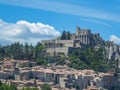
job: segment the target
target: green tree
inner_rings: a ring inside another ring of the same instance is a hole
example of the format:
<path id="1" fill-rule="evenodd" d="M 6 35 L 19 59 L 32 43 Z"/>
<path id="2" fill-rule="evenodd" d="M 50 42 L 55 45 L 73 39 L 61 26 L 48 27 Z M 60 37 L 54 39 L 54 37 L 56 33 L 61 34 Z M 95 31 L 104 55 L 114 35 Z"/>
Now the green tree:
<path id="1" fill-rule="evenodd" d="M 50 87 L 51 86 L 46 84 L 42 86 L 41 90 L 52 90 L 52 88 Z"/>
<path id="2" fill-rule="evenodd" d="M 45 47 L 40 43 L 38 43 L 35 47 L 35 58 L 44 58 L 44 51 Z"/>
<path id="3" fill-rule="evenodd" d="M 0 60 L 4 60 L 3 59 L 5 55 L 5 53 L 4 48 L 0 47 Z"/>
<path id="4" fill-rule="evenodd" d="M 47 62 L 45 60 L 38 58 L 37 57 L 36 63 L 37 61 L 37 65 L 47 65 Z"/>
<path id="5" fill-rule="evenodd" d="M 69 31 L 67 33 L 67 39 L 70 40 L 71 39 L 71 35 Z"/>
<path id="6" fill-rule="evenodd" d="M 69 31 L 63 31 L 61 36 L 61 40 L 70 40 L 71 39 L 71 35 Z"/>
<path id="7" fill-rule="evenodd" d="M 17 90 L 17 87 L 15 85 L 11 85 L 3 84 L 0 86 L 0 90 Z"/>
<path id="8" fill-rule="evenodd" d="M 25 43 L 24 52 L 24 59 L 27 59 L 28 60 L 30 55 L 29 54 L 29 46 L 27 42 Z"/>
<path id="9" fill-rule="evenodd" d="M 66 31 L 63 31 L 61 36 L 61 40 L 65 40 L 66 38 Z"/>
<path id="10" fill-rule="evenodd" d="M 108 66 L 107 61 L 108 61 L 105 55 L 104 54 L 104 48 L 97 48 L 99 49 L 92 48 L 88 48 L 84 50 L 82 50 L 80 49 L 72 52 L 72 54 L 70 56 L 70 62 L 71 62 L 69 66 L 76 69 L 92 69 L 96 71 L 103 72 L 107 71 L 108 70 Z"/>
<path id="11" fill-rule="evenodd" d="M 0 80 L 0 86 L 2 86 L 2 82 Z"/>

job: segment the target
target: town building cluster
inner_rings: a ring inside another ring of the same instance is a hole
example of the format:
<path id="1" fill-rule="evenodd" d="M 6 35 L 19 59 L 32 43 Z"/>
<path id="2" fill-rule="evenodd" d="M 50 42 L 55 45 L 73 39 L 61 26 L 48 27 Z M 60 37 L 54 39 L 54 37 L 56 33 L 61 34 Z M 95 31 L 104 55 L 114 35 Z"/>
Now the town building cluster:
<path id="1" fill-rule="evenodd" d="M 33 61 L 23 60 L 15 60 L 7 58 L 2 61 L 0 61 L 0 81 L 1 79 L 2 83 L 11 84 L 17 85 L 18 90 L 20 90 L 24 87 L 28 86 L 31 87 L 36 87 L 40 89 L 38 90 L 41 90 L 41 86 L 45 84 L 49 84 L 52 88 L 52 90 L 112 90 L 112 88 L 117 87 L 120 82 L 119 81 L 118 77 L 113 72 L 103 73 L 97 72 L 97 73 L 93 70 L 86 70 L 88 69 L 82 70 L 76 70 L 65 65 L 63 66 L 57 65 L 59 66 L 40 66 L 35 64 L 37 63 Z"/>

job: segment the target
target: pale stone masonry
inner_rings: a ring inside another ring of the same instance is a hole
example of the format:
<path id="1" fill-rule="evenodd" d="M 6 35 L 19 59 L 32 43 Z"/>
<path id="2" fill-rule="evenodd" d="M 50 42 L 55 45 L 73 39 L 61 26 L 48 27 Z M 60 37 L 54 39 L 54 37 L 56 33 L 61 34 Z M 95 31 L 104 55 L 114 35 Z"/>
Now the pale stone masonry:
<path id="1" fill-rule="evenodd" d="M 75 33 L 71 35 L 71 39 L 69 40 L 61 40 L 60 37 L 53 40 L 48 40 L 42 41 L 42 44 L 45 45 L 46 49 L 46 50 L 50 55 L 54 55 L 54 53 L 58 54 L 60 53 L 64 53 L 65 55 L 69 55 L 69 53 L 70 53 L 74 50 L 80 48 L 87 48 L 85 47 L 91 46 L 91 47 L 97 44 L 99 44 L 99 40 L 103 42 L 104 41 L 99 35 L 99 33 L 91 33 L 91 30 L 89 29 L 82 29 L 77 26 L 76 29 L 76 33 Z"/>
<path id="2" fill-rule="evenodd" d="M 52 88 L 56 90 L 94 90 L 92 89 L 99 90 L 112 90 L 112 87 L 119 86 L 120 81 L 119 81 L 117 76 L 112 72 L 104 73 L 97 73 L 93 70 L 86 70 L 88 69 L 80 70 L 76 70 L 65 65 L 61 66 L 60 65 L 56 66 L 49 66 L 49 67 L 34 65 L 36 64 L 34 62 L 19 60 L 7 59 L 9 60 L 4 60 L 4 61 L 0 63 L 4 65 L 1 66 L 2 69 L 0 71 L 0 80 L 4 83 L 8 84 L 12 84 L 17 85 L 18 89 L 21 90 L 22 88 L 26 86 L 35 87 L 39 88 L 39 90 L 42 90 L 40 89 L 43 84 L 47 84 L 51 85 Z M 25 62 L 34 64 L 32 67 L 27 66 L 23 66 L 27 63 Z M 23 64 L 22 68 L 21 65 L 21 64 Z M 8 67 L 10 67 L 11 67 L 9 70 Z M 6 63 L 8 63 L 8 66 L 7 65 Z M 14 73 L 13 71 L 14 69 Z M 16 68 L 18 69 L 15 69 Z M 11 70 L 12 69 L 12 72 Z M 12 73 L 14 74 L 11 74 Z"/>

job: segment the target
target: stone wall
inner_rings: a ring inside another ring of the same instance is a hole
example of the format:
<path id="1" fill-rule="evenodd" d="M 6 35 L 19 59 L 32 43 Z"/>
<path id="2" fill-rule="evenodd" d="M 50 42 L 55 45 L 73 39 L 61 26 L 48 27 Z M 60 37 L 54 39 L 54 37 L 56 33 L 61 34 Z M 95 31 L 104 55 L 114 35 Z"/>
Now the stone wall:
<path id="1" fill-rule="evenodd" d="M 68 55 L 68 52 L 69 48 L 67 47 L 59 47 L 55 48 L 48 48 L 47 50 L 48 54 L 49 52 L 52 57 L 55 53 L 56 53 L 56 54 L 61 52 L 65 54 L 66 55 Z"/>

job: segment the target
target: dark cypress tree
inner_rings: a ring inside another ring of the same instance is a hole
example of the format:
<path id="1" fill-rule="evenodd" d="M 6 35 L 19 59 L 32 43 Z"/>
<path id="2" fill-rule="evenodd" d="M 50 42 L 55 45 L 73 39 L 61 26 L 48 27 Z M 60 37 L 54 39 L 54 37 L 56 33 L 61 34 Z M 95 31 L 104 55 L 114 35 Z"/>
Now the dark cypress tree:
<path id="1" fill-rule="evenodd" d="M 61 40 L 70 40 L 71 39 L 71 35 L 69 31 L 68 32 L 64 31 L 63 32 L 61 36 Z"/>
<path id="2" fill-rule="evenodd" d="M 71 39 L 71 35 L 69 31 L 67 33 L 67 39 L 70 40 Z"/>
<path id="3" fill-rule="evenodd" d="M 66 40 L 66 31 L 63 31 L 61 36 L 61 40 Z"/>

